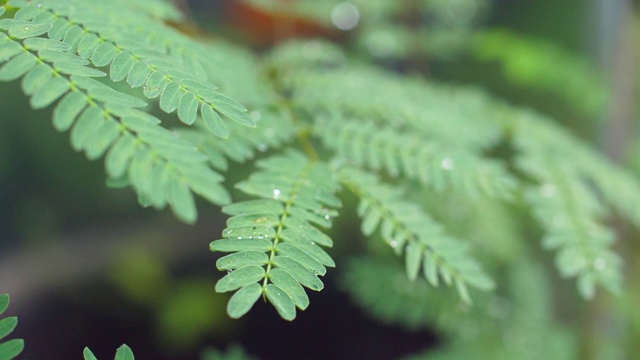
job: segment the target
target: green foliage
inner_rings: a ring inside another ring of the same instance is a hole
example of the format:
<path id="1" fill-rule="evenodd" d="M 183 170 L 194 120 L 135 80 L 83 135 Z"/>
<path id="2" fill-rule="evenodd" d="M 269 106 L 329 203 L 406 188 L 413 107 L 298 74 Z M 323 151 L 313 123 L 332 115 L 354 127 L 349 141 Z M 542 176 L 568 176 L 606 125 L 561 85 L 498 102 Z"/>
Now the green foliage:
<path id="1" fill-rule="evenodd" d="M 276 309 L 284 319 L 293 320 L 296 315 L 296 307 L 303 311 L 309 304 L 309 300 L 302 286 L 318 292 L 325 286 L 318 277 L 326 275 L 326 267 L 334 267 L 335 263 L 319 245 L 331 247 L 333 243 L 331 239 L 311 224 L 328 229 L 331 225 L 331 217 L 338 214 L 329 207 L 340 207 L 341 203 L 334 195 L 339 186 L 327 165 L 309 161 L 302 153 L 289 152 L 282 156 L 274 156 L 256 163 L 260 171 L 255 173 L 247 180 L 235 186 L 247 194 L 258 196 L 262 200 L 252 200 L 236 203 L 223 208 L 224 212 L 232 216 L 227 222 L 227 227 L 223 232 L 224 239 L 211 242 L 211 251 L 232 252 L 217 260 L 217 269 L 230 272 L 216 283 L 216 291 L 223 292 L 238 290 L 231 298 L 228 305 L 230 317 L 237 318 L 247 313 L 262 294 Z"/>
<path id="2" fill-rule="evenodd" d="M 224 274 L 214 287 L 218 293 L 232 293 L 226 307 L 231 318 L 243 317 L 260 298 L 271 303 L 281 318 L 291 321 L 311 304 L 312 291 L 322 291 L 327 267 L 336 267 L 333 241 L 345 241 L 344 228 L 329 234 L 343 201 L 357 197 L 356 211 L 364 237 L 384 240 L 369 243 L 377 257 L 349 261 L 340 283 L 358 304 L 378 318 L 412 328 L 436 327 L 449 341 L 438 353 L 428 353 L 424 358 L 472 359 L 483 353 L 497 359 L 573 358 L 574 338 L 553 320 L 549 278 L 532 255 L 523 255 L 531 234 L 522 234 L 505 224 L 536 219 L 544 248 L 555 252 L 555 265 L 562 277 L 575 278 L 581 297 L 592 298 L 600 287 L 617 294 L 623 289 L 622 258 L 613 250 L 616 234 L 606 223 L 614 210 L 640 226 L 640 187 L 635 177 L 544 116 L 506 104 L 478 89 L 442 84 L 364 63 L 336 44 L 315 40 L 281 43 L 260 55 L 217 38 L 195 38 L 169 25 L 183 21 L 179 11 L 166 1 L 14 0 L 0 4 L 0 81 L 17 81 L 33 109 L 51 108 L 53 128 L 69 132 L 71 147 L 91 160 L 103 158 L 108 185 L 132 187 L 141 205 L 158 209 L 170 207 L 178 219 L 191 224 L 199 218 L 194 194 L 230 215 L 221 238 L 210 243 L 210 250 L 221 253 L 215 265 Z M 445 58 L 464 46 L 483 11 L 485 2 L 410 1 L 353 1 L 361 11 L 362 31 L 345 43 L 379 58 L 401 58 L 416 53 L 422 56 L 434 49 Z M 505 64 L 509 76 L 528 85 L 551 89 L 560 82 L 572 85 L 565 93 L 569 102 L 579 102 L 586 92 L 591 96 L 581 109 L 588 113 L 604 106 L 600 82 L 587 79 L 588 68 L 541 44 L 532 45 L 499 32 L 486 32 L 477 36 L 476 56 Z M 250 1 L 272 11 L 309 15 L 342 11 L 343 1 L 299 1 L 287 10 L 269 1 Z M 408 29 L 394 26 L 418 10 L 435 19 L 428 29 Z M 518 62 L 541 49 L 550 59 L 531 65 Z M 12 340 L 0 345 L 0 353 L 13 345 L 12 359 L 22 350 L 22 341 Z M 15 328 L 15 317 L 0 321 L 0 334 Z M 224 178 L 246 173 L 245 179 L 228 189 Z M 134 359 L 131 350 L 123 344 L 115 359 Z M 249 358 L 242 351 L 233 349 L 223 358 Z M 504 41 L 515 46 L 516 52 L 495 45 Z M 394 263 L 393 253 L 402 257 L 404 269 Z M 166 318 L 175 320 L 174 307 L 167 307 Z M 211 360 L 224 357 L 213 351 L 204 356 Z M 387 43 L 397 30 L 400 44 Z M 451 6 L 457 6 L 458 17 L 450 17 Z M 445 207 L 458 211 L 449 220 Z M 87 348 L 84 359 L 96 359 Z M 329 27 L 330 16 L 320 22 Z M 428 31 L 430 40 L 421 40 Z"/>
<path id="3" fill-rule="evenodd" d="M 126 345 L 124 344 L 118 348 L 115 355 L 114 360 L 135 360 L 134 355 L 131 349 Z M 98 360 L 88 347 L 85 347 L 83 354 L 85 360 Z"/>
<path id="4" fill-rule="evenodd" d="M 0 319 L 0 360 L 10 360 L 16 358 L 23 350 L 24 346 L 24 342 L 22 339 L 2 340 L 14 330 L 17 325 L 18 321 L 16 316 Z M 0 315 L 5 312 L 8 307 L 10 300 L 9 294 L 0 294 Z"/>
<path id="5" fill-rule="evenodd" d="M 561 98 L 587 116 L 594 117 L 601 115 L 606 108 L 606 104 L 609 94 L 601 74 L 584 59 L 575 56 L 548 42 L 527 38 L 506 30 L 502 29 L 482 32 L 476 35 L 472 52 L 479 60 L 498 63 L 507 79 L 515 84 L 531 88 L 541 89 Z"/>

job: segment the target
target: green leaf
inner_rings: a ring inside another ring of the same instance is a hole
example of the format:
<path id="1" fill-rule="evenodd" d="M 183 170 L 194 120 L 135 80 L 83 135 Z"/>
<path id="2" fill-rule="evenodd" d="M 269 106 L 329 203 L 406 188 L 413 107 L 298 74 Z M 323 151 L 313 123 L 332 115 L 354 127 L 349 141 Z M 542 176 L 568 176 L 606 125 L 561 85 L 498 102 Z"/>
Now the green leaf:
<path id="1" fill-rule="evenodd" d="M 282 232 L 282 239 L 293 244 L 298 247 L 319 262 L 324 265 L 330 267 L 335 267 L 335 263 L 331 257 L 321 248 L 312 241 L 302 235 L 298 232 L 294 230 L 289 228 L 285 228 Z"/>
<path id="2" fill-rule="evenodd" d="M 27 5 L 22 7 L 18 10 L 14 16 L 15 19 L 29 21 L 33 19 L 36 15 L 42 11 L 41 6 L 39 7 L 38 8 L 37 4 L 32 2 Z M 12 1 L 11 6 L 15 6 L 13 2 Z M 4 9 L 4 7 L 0 7 L 2 9 Z"/>
<path id="3" fill-rule="evenodd" d="M 5 64 L 0 69 L 0 81 L 11 81 L 16 79 L 22 76 L 30 70 L 37 65 L 37 58 L 30 53 L 26 52 L 19 55 L 13 58 Z"/>
<path id="4" fill-rule="evenodd" d="M 411 242 L 406 248 L 406 268 L 407 274 L 410 280 L 414 281 L 416 279 L 419 272 L 422 258 L 422 249 L 420 245 L 416 242 Z"/>
<path id="5" fill-rule="evenodd" d="M 249 311 L 260 297 L 262 292 L 262 288 L 259 284 L 254 282 L 243 287 L 234 294 L 229 301 L 227 307 L 227 311 L 230 317 L 236 319 L 241 317 Z"/>
<path id="6" fill-rule="evenodd" d="M 100 67 L 108 65 L 115 57 L 118 53 L 118 49 L 110 42 L 104 42 L 96 47 L 91 56 L 91 60 L 95 66 Z"/>
<path id="7" fill-rule="evenodd" d="M 316 274 L 324 276 L 326 273 L 326 269 L 323 265 L 308 254 L 299 248 L 293 245 L 283 242 L 285 243 L 279 243 L 276 250 L 279 254 L 283 255 L 295 260 L 308 269 L 312 271 Z"/>
<path id="8" fill-rule="evenodd" d="M 92 33 L 88 33 L 83 37 L 78 46 L 77 52 L 82 58 L 86 59 L 90 58 L 97 47 L 101 44 L 100 39 L 96 35 Z"/>
<path id="9" fill-rule="evenodd" d="M 91 63 L 88 60 L 79 56 L 69 53 L 52 50 L 45 49 L 38 52 L 38 56 L 48 62 L 66 62 L 81 65 L 86 65 Z"/>
<path id="10" fill-rule="evenodd" d="M 85 95 L 77 91 L 72 91 L 63 97 L 63 99 L 58 103 L 53 112 L 53 124 L 55 129 L 59 131 L 67 131 L 73 124 L 78 115 L 84 110 L 88 103 Z"/>
<path id="11" fill-rule="evenodd" d="M 163 73 L 155 71 L 149 76 L 147 80 L 146 86 L 143 91 L 144 95 L 148 98 L 154 98 L 158 96 L 165 91 L 165 88 L 169 82 Z"/>
<path id="12" fill-rule="evenodd" d="M 84 360 L 98 360 L 88 347 L 85 347 L 83 351 Z"/>
<path id="13" fill-rule="evenodd" d="M 289 296 L 281 289 L 277 286 L 272 284 L 268 284 L 265 291 L 267 298 L 273 305 L 276 309 L 279 314 L 283 319 L 291 321 L 295 318 L 296 314 L 295 306 L 293 302 Z"/>
<path id="14" fill-rule="evenodd" d="M 13 339 L 1 344 L 0 345 L 0 359 L 5 359 L 9 360 L 13 359 L 19 355 L 23 351 L 24 347 L 24 341 L 21 339 Z"/>
<path id="15" fill-rule="evenodd" d="M 309 299 L 303 288 L 291 275 L 279 268 L 275 268 L 270 271 L 269 276 L 269 280 L 274 284 L 287 293 L 294 303 L 299 309 L 304 310 L 309 306 Z"/>
<path id="16" fill-rule="evenodd" d="M 0 7 L 0 16 L 3 15 L 6 10 L 6 8 L 4 7 Z"/>
<path id="17" fill-rule="evenodd" d="M 276 237 L 276 231 L 273 227 L 267 226 L 244 226 L 242 227 L 232 228 L 228 228 L 223 231 L 223 237 L 227 238 L 240 240 L 245 239 L 272 239 Z"/>
<path id="18" fill-rule="evenodd" d="M 79 44 L 85 34 L 84 29 L 78 25 L 74 25 L 65 35 L 63 41 L 70 46 L 69 52 L 76 53 Z"/>
<path id="19" fill-rule="evenodd" d="M 78 64 L 73 63 L 71 62 L 59 61 L 54 63 L 54 68 L 58 71 L 62 73 L 72 75 L 76 75 L 90 77 L 102 77 L 107 75 L 104 72 Z"/>
<path id="20" fill-rule="evenodd" d="M 252 127 L 256 127 L 255 123 L 246 113 L 247 110 L 243 106 L 227 97 L 223 95 L 215 92 L 212 96 L 207 99 L 211 102 L 216 111 L 218 111 L 232 120 L 236 122 L 245 126 Z"/>
<path id="21" fill-rule="evenodd" d="M 134 59 L 132 55 L 128 52 L 122 52 L 115 57 L 110 66 L 110 70 L 109 74 L 111 79 L 115 82 L 123 80 L 127 75 L 131 69 L 134 63 Z"/>
<path id="22" fill-rule="evenodd" d="M 0 316 L 8 307 L 10 302 L 10 298 L 8 294 L 5 293 L 0 295 Z"/>
<path id="23" fill-rule="evenodd" d="M 439 283 L 437 267 L 437 263 L 432 254 L 428 254 L 424 256 L 423 265 L 423 270 L 425 277 L 429 283 L 433 286 L 438 286 Z"/>
<path id="24" fill-rule="evenodd" d="M 252 283 L 256 283 L 264 278 L 265 272 L 264 268 L 257 266 L 248 266 L 233 271 L 229 273 L 217 282 L 215 288 L 216 292 L 222 293 L 236 290 Z"/>
<path id="25" fill-rule="evenodd" d="M 277 227 L 280 223 L 280 216 L 273 214 L 249 214 L 245 215 L 238 215 L 232 217 L 227 220 L 227 227 L 232 228 L 250 226 L 262 226 Z"/>
<path id="26" fill-rule="evenodd" d="M 26 24 L 11 26 L 8 31 L 9 35 L 14 38 L 21 39 L 29 38 L 38 36 L 44 34 L 52 28 L 52 24 L 36 24 L 30 23 Z"/>
<path id="27" fill-rule="evenodd" d="M 137 143 L 135 138 L 129 134 L 124 134 L 108 152 L 105 161 L 106 173 L 112 178 L 121 178 L 126 172 L 128 164 L 135 153 L 137 149 Z"/>
<path id="28" fill-rule="evenodd" d="M 171 113 L 178 108 L 178 104 L 183 94 L 183 90 L 181 88 L 179 83 L 175 82 L 170 82 L 165 88 L 161 95 L 160 102 L 160 108 L 167 113 Z"/>
<path id="29" fill-rule="evenodd" d="M 213 251 L 228 252 L 247 251 L 251 251 L 266 252 L 271 250 L 272 246 L 272 242 L 268 240 L 264 239 L 245 239 L 241 240 L 233 239 L 223 239 L 214 241 L 210 245 L 210 250 Z"/>
<path id="30" fill-rule="evenodd" d="M 128 75 L 127 81 L 130 86 L 134 88 L 141 86 L 145 83 L 151 72 L 151 69 L 148 64 L 141 61 L 134 64 L 131 69 Z"/>
<path id="31" fill-rule="evenodd" d="M 229 215 L 248 214 L 278 213 L 282 213 L 284 211 L 284 207 L 282 203 L 278 201 L 274 200 L 266 199 L 262 199 L 258 200 L 253 200 L 245 201 L 226 206 L 222 208 L 222 212 Z"/>
<path id="32" fill-rule="evenodd" d="M 153 169 L 151 175 L 150 194 L 149 192 L 150 199 L 154 205 L 159 208 L 164 207 L 168 196 L 167 191 L 169 184 L 169 175 L 166 164 L 157 164 Z"/>
<path id="33" fill-rule="evenodd" d="M 185 92 L 182 96 L 179 101 L 178 110 L 178 116 L 180 120 L 184 123 L 188 125 L 192 125 L 194 123 L 197 116 L 198 108 L 199 103 L 195 95 L 189 92 Z"/>
<path id="34" fill-rule="evenodd" d="M 171 207 L 177 217 L 187 223 L 194 223 L 197 218 L 197 212 L 193 196 L 186 183 L 178 179 L 172 179 L 170 186 L 170 200 Z"/>
<path id="35" fill-rule="evenodd" d="M 89 139 L 87 145 L 85 146 L 87 158 L 93 160 L 101 157 L 111 144 L 118 139 L 121 132 L 119 124 L 115 121 L 108 120 L 104 122 L 95 134 Z"/>
<path id="36" fill-rule="evenodd" d="M 61 41 L 44 38 L 29 38 L 23 41 L 23 45 L 28 49 L 32 51 L 48 50 L 64 52 L 71 50 L 71 46 L 66 43 Z"/>
<path id="37" fill-rule="evenodd" d="M 17 317 L 9 317 L 4 319 L 0 320 L 0 340 L 2 339 L 8 335 L 14 330 L 17 325 L 18 321 Z"/>
<path id="38" fill-rule="evenodd" d="M 273 260 L 274 264 L 279 267 L 293 277 L 297 281 L 304 286 L 315 291 L 320 291 L 323 289 L 324 285 L 320 279 L 312 272 L 296 261 L 286 256 L 275 256 Z"/>
<path id="39" fill-rule="evenodd" d="M 215 135 L 224 139 L 228 138 L 229 132 L 221 117 L 207 104 L 202 104 L 201 111 L 204 122 L 206 127 Z"/>
<path id="40" fill-rule="evenodd" d="M 117 349 L 116 354 L 114 360 L 134 360 L 134 355 L 132 351 L 127 345 L 123 344 Z"/>
<path id="41" fill-rule="evenodd" d="M 87 143 L 88 139 L 95 134 L 105 121 L 105 119 L 101 109 L 95 106 L 90 106 L 81 114 L 75 125 L 71 130 L 70 137 L 72 147 L 77 151 L 83 150 Z"/>
<path id="42" fill-rule="evenodd" d="M 20 43 L 15 41 L 8 41 L 8 42 L 0 44 L 0 62 L 4 62 L 13 57 L 24 52 L 24 50 Z"/>
<path id="43" fill-rule="evenodd" d="M 126 107 L 143 107 L 147 105 L 147 103 L 140 99 L 135 97 L 118 91 L 110 88 L 94 88 L 88 90 L 89 94 L 97 100 L 115 105 L 120 105 Z"/>
<path id="44" fill-rule="evenodd" d="M 30 100 L 30 104 L 34 109 L 38 109 L 43 108 L 49 105 L 65 94 L 70 90 L 70 84 L 68 80 L 64 78 L 60 77 L 54 77 L 37 90 L 31 98 Z"/>
<path id="45" fill-rule="evenodd" d="M 61 17 L 55 20 L 51 28 L 48 33 L 48 37 L 55 40 L 62 40 L 65 34 L 73 25 L 66 19 Z"/>
<path id="46" fill-rule="evenodd" d="M 240 252 L 224 256 L 217 260 L 216 264 L 217 270 L 231 270 L 253 265 L 256 266 L 261 266 L 265 265 L 270 260 L 266 253 L 254 251 L 244 251 Z"/>
<path id="47" fill-rule="evenodd" d="M 31 95 L 39 89 L 53 77 L 53 71 L 49 65 L 43 64 L 39 64 L 29 71 L 23 78 L 21 84 L 23 90 L 26 95 Z"/>

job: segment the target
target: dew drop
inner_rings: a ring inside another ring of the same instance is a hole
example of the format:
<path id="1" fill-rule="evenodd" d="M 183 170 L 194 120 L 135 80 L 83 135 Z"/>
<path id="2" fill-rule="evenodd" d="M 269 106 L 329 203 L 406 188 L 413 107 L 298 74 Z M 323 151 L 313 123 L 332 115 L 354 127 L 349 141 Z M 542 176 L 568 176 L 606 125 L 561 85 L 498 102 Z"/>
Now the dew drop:
<path id="1" fill-rule="evenodd" d="M 390 243 L 390 246 L 393 248 L 397 248 L 398 244 L 398 242 L 394 240 L 393 239 Z"/>
<path id="2" fill-rule="evenodd" d="M 331 15 L 331 19 L 333 23 L 338 29 L 343 30 L 351 30 L 357 26 L 360 20 L 360 14 L 358 8 L 354 5 L 348 2 L 344 2 L 336 5 L 332 10 Z"/>
<path id="3" fill-rule="evenodd" d="M 42 8 L 42 4 L 40 3 L 38 3 L 36 7 L 38 8 Z"/>
<path id="4" fill-rule="evenodd" d="M 281 191 L 278 189 L 274 189 L 273 192 L 273 198 L 275 199 L 279 199 L 280 197 Z"/>
<path id="5" fill-rule="evenodd" d="M 265 144 L 261 143 L 256 146 L 258 151 L 263 152 L 264 152 L 268 150 L 268 146 Z"/>
<path id="6" fill-rule="evenodd" d="M 543 196 L 544 197 L 548 198 L 553 197 L 556 193 L 556 189 L 554 185 L 550 184 L 544 184 L 541 188 L 540 190 Z"/>
<path id="7" fill-rule="evenodd" d="M 602 258 L 597 258 L 594 262 L 594 268 L 597 270 L 601 271 L 605 269 L 606 267 L 606 260 L 605 260 Z"/>
<path id="8" fill-rule="evenodd" d="M 243 237 L 242 236 L 238 236 L 237 239 L 238 240 L 243 240 Z"/>
<path id="9" fill-rule="evenodd" d="M 254 110 L 249 113 L 249 117 L 250 116 L 252 120 L 257 121 L 259 121 L 261 118 L 261 113 L 258 111 Z"/>
<path id="10" fill-rule="evenodd" d="M 450 158 L 446 157 L 448 158 L 444 158 L 441 163 L 441 167 L 445 170 L 449 171 L 453 170 L 454 166 L 454 161 Z"/>
<path id="11" fill-rule="evenodd" d="M 330 215 L 326 214 L 324 216 L 325 221 L 326 220 L 330 220 L 331 219 Z"/>

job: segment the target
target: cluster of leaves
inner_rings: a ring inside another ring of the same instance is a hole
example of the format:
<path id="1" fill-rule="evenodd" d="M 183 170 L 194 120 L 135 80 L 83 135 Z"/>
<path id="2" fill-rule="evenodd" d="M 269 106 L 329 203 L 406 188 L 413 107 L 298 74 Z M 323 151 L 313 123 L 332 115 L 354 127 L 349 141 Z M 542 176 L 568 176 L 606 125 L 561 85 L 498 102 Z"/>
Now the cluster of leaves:
<path id="1" fill-rule="evenodd" d="M 598 284 L 615 293 L 621 288 L 621 261 L 611 248 L 615 236 L 603 222 L 613 208 L 640 224 L 640 190 L 637 181 L 550 120 L 532 112 L 506 105 L 478 90 L 433 84 L 349 60 L 337 46 L 319 41 L 296 42 L 280 45 L 260 59 L 247 50 L 222 42 L 198 42 L 166 25 L 167 20 L 176 21 L 178 12 L 164 1 L 132 2 L 121 0 L 99 3 L 88 0 L 12 0 L 0 7 L 0 81 L 19 80 L 34 110 L 53 105 L 53 126 L 59 131 L 70 131 L 71 146 L 93 160 L 104 156 L 109 184 L 132 187 L 142 205 L 161 209 L 169 205 L 178 218 L 191 224 L 197 217 L 194 194 L 222 208 L 230 217 L 221 239 L 210 243 L 213 251 L 231 253 L 218 259 L 217 268 L 228 273 L 215 285 L 218 292 L 233 292 L 226 310 L 235 319 L 247 313 L 261 296 L 272 304 L 283 319 L 292 320 L 310 304 L 306 289 L 323 290 L 322 276 L 336 263 L 324 249 L 334 244 L 326 232 L 341 205 L 340 190 L 345 187 L 358 197 L 363 235 L 375 238 L 377 233 L 403 259 L 409 285 L 418 281 L 420 272 L 432 287 L 442 283 L 454 287 L 464 303 L 472 303 L 468 287 L 491 291 L 496 283 L 474 255 L 472 239 L 459 238 L 434 219 L 429 197 L 413 196 L 421 188 L 462 197 L 466 206 L 487 198 L 529 210 L 545 232 L 543 246 L 557 251 L 557 266 L 563 276 L 576 278 L 581 295 L 592 297 Z M 235 188 L 258 199 L 234 201 L 222 182 L 230 161 L 245 163 L 259 156 L 255 170 Z M 368 287 L 353 287 L 364 295 Z M 510 151 L 499 150 L 506 143 Z"/>
<path id="2" fill-rule="evenodd" d="M 8 317 L 0 320 L 0 360 L 11 360 L 15 358 L 23 351 L 24 345 L 24 341 L 21 339 L 14 339 L 7 341 L 1 341 L 14 330 L 17 325 L 18 321 L 17 317 Z M 5 312 L 8 307 L 10 300 L 9 294 L 0 294 L 0 315 Z"/>

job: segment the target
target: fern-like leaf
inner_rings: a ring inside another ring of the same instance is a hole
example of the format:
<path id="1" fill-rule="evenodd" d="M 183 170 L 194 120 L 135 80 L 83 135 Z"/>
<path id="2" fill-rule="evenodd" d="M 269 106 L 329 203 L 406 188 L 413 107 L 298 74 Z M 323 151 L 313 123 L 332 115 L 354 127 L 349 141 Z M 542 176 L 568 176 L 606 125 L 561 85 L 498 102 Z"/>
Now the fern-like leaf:
<path id="1" fill-rule="evenodd" d="M 35 108 L 45 107 L 60 99 L 54 109 L 53 120 L 54 127 L 60 131 L 70 130 L 72 147 L 77 151 L 84 151 L 89 159 L 96 159 L 106 154 L 105 161 L 107 174 L 113 179 L 125 179 L 136 190 L 142 204 L 162 208 L 169 204 L 179 218 L 187 222 L 195 221 L 197 214 L 192 192 L 197 194 L 214 203 L 224 205 L 230 201 L 228 193 L 220 184 L 222 177 L 206 165 L 207 158 L 199 152 L 195 145 L 178 137 L 173 133 L 158 125 L 161 120 L 135 109 L 147 105 L 143 101 L 90 78 L 106 75 L 100 71 L 86 66 L 90 62 L 83 57 L 69 53 L 71 45 L 57 40 L 38 37 L 54 27 L 25 20 L 49 13 L 36 8 L 40 15 L 24 14 L 28 10 L 34 10 L 31 3 L 17 11 L 15 19 L 2 19 L 0 23 L 0 35 L 0 53 L 5 64 L 0 68 L 0 80 L 8 81 L 23 77 L 22 86 L 26 94 L 31 95 L 31 105 Z"/>
<path id="2" fill-rule="evenodd" d="M 393 248 L 398 255 L 404 254 L 407 275 L 411 279 L 416 279 L 421 269 L 425 277 L 433 286 L 437 286 L 441 277 L 447 285 L 455 284 L 459 294 L 464 301 L 470 303 L 467 285 L 484 290 L 488 290 L 494 287 L 493 281 L 483 272 L 479 265 L 468 253 L 468 246 L 459 240 L 445 234 L 441 226 L 432 219 L 418 206 L 403 198 L 402 191 L 381 183 L 375 176 L 355 169 L 342 169 L 341 181 L 360 198 L 358 213 L 363 219 L 362 230 L 365 235 L 372 235 L 378 227 L 385 242 Z"/>
<path id="3" fill-rule="evenodd" d="M 13 331 L 17 325 L 18 321 L 17 317 L 8 317 L 0 320 L 0 360 L 11 360 L 17 357 L 24 349 L 24 341 L 21 339 L 14 339 L 6 341 L 2 340 Z M 10 300 L 9 294 L 0 294 L 0 316 L 8 308 Z"/>
<path id="4" fill-rule="evenodd" d="M 115 82 L 125 80 L 133 88 L 144 87 L 143 94 L 150 99 L 160 96 L 160 108 L 167 113 L 172 113 L 177 110 L 178 117 L 183 123 L 190 125 L 194 123 L 198 114 L 204 115 L 198 119 L 208 118 L 212 111 L 238 123 L 255 128 L 255 123 L 246 113 L 246 108 L 228 97 L 216 91 L 216 86 L 206 80 L 206 75 L 198 59 L 181 57 L 185 52 L 175 54 L 170 52 L 178 51 L 188 44 L 198 49 L 197 44 L 167 27 L 160 26 L 156 19 L 138 11 L 123 11 L 122 6 L 131 6 L 121 1 L 100 3 L 80 0 L 52 1 L 43 0 L 25 5 L 15 16 L 21 21 L 32 21 L 35 25 L 31 27 L 50 27 L 36 36 L 48 31 L 49 38 L 66 42 L 83 58 L 90 59 L 94 66 L 104 68 L 108 67 L 110 78 Z M 115 23 L 120 28 L 126 26 L 136 30 L 128 34 L 116 30 Z M 88 14 L 100 14 L 95 17 Z M 104 19 L 113 19 L 112 23 Z"/>
<path id="5" fill-rule="evenodd" d="M 388 126 L 382 127 L 372 123 L 346 119 L 336 116 L 329 120 L 319 122 L 316 129 L 326 147 L 335 150 L 338 156 L 349 162 L 368 167 L 375 170 L 384 169 L 392 176 L 396 177 L 400 174 L 410 178 L 419 180 L 422 184 L 441 190 L 451 188 L 475 197 L 482 193 L 499 198 L 510 198 L 518 183 L 507 171 L 502 162 L 482 158 L 470 151 L 453 149 L 419 134 L 402 132 Z"/>
<path id="6" fill-rule="evenodd" d="M 548 249 L 558 250 L 556 265 L 564 277 L 578 277 L 578 289 L 582 296 L 589 298 L 593 297 L 596 285 L 601 285 L 613 293 L 619 293 L 622 285 L 621 258 L 611 249 L 615 236 L 611 229 L 603 225 L 603 220 L 607 215 L 607 210 L 593 190 L 592 185 L 584 181 L 584 176 L 591 177 L 596 186 L 606 189 L 611 193 L 611 185 L 617 184 L 620 179 L 624 183 L 626 179 L 620 172 L 614 172 L 604 175 L 594 171 L 604 160 L 585 150 L 582 144 L 564 134 L 561 128 L 549 125 L 544 118 L 533 116 L 527 113 L 521 113 L 515 135 L 516 144 L 520 152 L 515 165 L 537 182 L 537 187 L 530 187 L 525 197 L 533 209 L 534 215 L 542 225 L 546 232 L 543 244 Z M 631 187 L 622 187 L 618 190 L 627 190 L 626 195 L 636 199 L 640 193 L 636 185 Z"/>
<path id="7" fill-rule="evenodd" d="M 240 190 L 261 199 L 236 203 L 223 208 L 224 212 L 232 216 L 228 221 L 222 239 L 211 243 L 211 250 L 232 253 L 217 260 L 218 269 L 230 272 L 216 283 L 216 290 L 220 292 L 237 291 L 231 298 L 227 307 L 230 317 L 238 318 L 247 313 L 262 294 L 285 320 L 294 320 L 297 308 L 303 311 L 309 304 L 309 300 L 302 286 L 318 292 L 325 286 L 318 277 L 326 274 L 326 267 L 334 267 L 335 263 L 319 245 L 332 247 L 332 240 L 313 225 L 328 229 L 331 225 L 331 217 L 337 215 L 332 208 L 340 207 L 340 200 L 333 195 L 338 189 L 338 184 L 327 165 L 309 161 L 305 155 L 289 150 L 285 155 L 278 155 L 258 162 L 259 171 L 237 186 Z"/>

